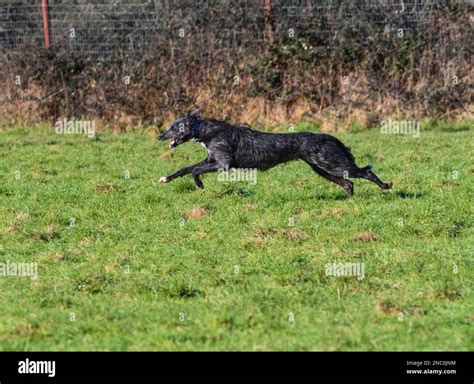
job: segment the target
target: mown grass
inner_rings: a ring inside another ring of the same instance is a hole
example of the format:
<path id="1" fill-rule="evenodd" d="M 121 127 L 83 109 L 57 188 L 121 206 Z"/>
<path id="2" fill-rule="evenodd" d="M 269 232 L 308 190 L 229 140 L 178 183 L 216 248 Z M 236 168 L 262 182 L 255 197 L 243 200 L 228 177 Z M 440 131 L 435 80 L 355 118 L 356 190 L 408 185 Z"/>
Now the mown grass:
<path id="1" fill-rule="evenodd" d="M 314 174 L 306 164 L 294 161 L 258 175 L 257 184 L 218 181 L 216 175 L 203 176 L 205 190 L 197 190 L 189 176 L 163 186 L 157 179 L 206 156 L 203 147 L 192 143 L 180 146 L 172 155 L 152 136 L 139 133 L 120 134 L 100 133 L 98 139 L 55 134 L 50 127 L 16 127 L 0 132 L 0 262 L 38 262 L 39 279 L 14 276 L 0 277 L 0 350 L 424 350 L 473 350 L 473 292 L 473 131 L 471 121 L 456 125 L 425 124 L 420 137 L 382 135 L 376 130 L 336 135 L 352 148 L 359 165 L 374 164 L 376 173 L 385 181 L 394 181 L 394 189 L 385 193 L 363 179 L 355 182 L 355 196 L 347 199 L 341 189 Z M 325 276 L 325 264 L 331 262 L 365 263 L 365 278 Z M 316 129 L 302 124 L 297 129 Z"/>

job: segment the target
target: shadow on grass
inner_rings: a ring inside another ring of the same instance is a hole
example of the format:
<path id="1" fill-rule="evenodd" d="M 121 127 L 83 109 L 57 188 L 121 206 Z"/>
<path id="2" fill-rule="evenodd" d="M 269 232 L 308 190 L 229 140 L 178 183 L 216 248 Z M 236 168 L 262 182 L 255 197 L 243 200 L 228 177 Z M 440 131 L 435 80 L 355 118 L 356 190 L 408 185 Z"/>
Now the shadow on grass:
<path id="1" fill-rule="evenodd" d="M 394 194 L 396 196 L 403 199 L 407 199 L 418 198 L 422 197 L 426 195 L 424 192 L 415 192 L 399 191 L 395 191 Z"/>
<path id="2" fill-rule="evenodd" d="M 198 190 L 197 186 L 192 182 L 187 180 L 179 183 L 176 183 L 175 190 L 176 192 L 181 193 L 194 192 Z"/>
<path id="3" fill-rule="evenodd" d="M 234 195 L 242 197 L 249 197 L 255 195 L 255 191 L 240 187 L 236 186 L 232 186 L 229 188 L 227 188 L 215 194 L 216 197 L 221 197 L 230 195 Z"/>
<path id="4" fill-rule="evenodd" d="M 334 194 L 326 193 L 319 193 L 315 195 L 308 197 L 309 200 L 317 200 L 338 201 L 342 201 L 356 197 L 363 197 L 367 198 L 375 193 L 363 191 L 358 192 L 356 190 L 353 196 L 349 196 L 345 194 L 341 193 L 332 193 Z M 422 197 L 427 194 L 423 192 L 394 191 L 374 191 L 377 193 L 381 193 L 389 198 L 394 199 L 399 199 L 397 198 L 406 199 L 416 199 Z"/>
<path id="5" fill-rule="evenodd" d="M 471 129 L 467 126 L 463 126 L 455 127 L 457 126 L 453 126 L 449 127 L 443 127 L 439 129 L 442 132 L 455 133 L 457 132 L 468 131 Z"/>
<path id="6" fill-rule="evenodd" d="M 351 198 L 352 197 L 346 194 L 336 193 L 332 194 L 326 193 L 320 194 L 322 193 L 318 193 L 318 194 L 310 196 L 309 197 L 310 200 L 320 200 L 337 201 L 341 201 L 346 200 Z"/>

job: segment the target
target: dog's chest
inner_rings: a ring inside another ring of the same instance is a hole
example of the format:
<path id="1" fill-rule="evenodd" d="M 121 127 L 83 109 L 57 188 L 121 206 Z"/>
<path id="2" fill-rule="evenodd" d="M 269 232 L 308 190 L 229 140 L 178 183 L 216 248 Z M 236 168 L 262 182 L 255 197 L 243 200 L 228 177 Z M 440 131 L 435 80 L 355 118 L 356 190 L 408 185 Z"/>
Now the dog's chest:
<path id="1" fill-rule="evenodd" d="M 208 153 L 209 157 L 212 157 L 211 153 L 207 146 L 202 142 L 199 143 L 205 148 Z"/>

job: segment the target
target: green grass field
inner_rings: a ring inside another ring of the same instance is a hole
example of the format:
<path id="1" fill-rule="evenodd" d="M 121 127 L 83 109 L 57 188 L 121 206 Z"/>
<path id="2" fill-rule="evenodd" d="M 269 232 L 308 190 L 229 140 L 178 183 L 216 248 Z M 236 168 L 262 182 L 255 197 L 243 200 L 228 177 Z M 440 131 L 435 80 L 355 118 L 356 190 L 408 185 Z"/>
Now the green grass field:
<path id="1" fill-rule="evenodd" d="M 420 138 L 382 134 L 377 130 L 335 134 L 351 148 L 360 167 L 372 162 L 381 180 L 394 182 L 394 189 L 385 193 L 369 181 L 355 180 L 355 196 L 347 199 L 342 189 L 318 176 L 303 162 L 288 163 L 258 175 L 256 186 L 245 182 L 218 181 L 215 173 L 202 177 L 206 188 L 198 191 L 189 175 L 162 186 L 158 178 L 205 157 L 206 151 L 199 145 L 188 142 L 167 155 L 167 144 L 157 142 L 155 137 L 138 132 L 122 134 L 100 133 L 97 139 L 74 135 L 58 135 L 45 127 L 10 128 L 0 132 L 0 263 L 38 263 L 38 279 L 22 276 L 0 276 L 0 350 L 474 350 L 473 242 L 473 218 L 474 174 L 472 121 L 455 124 L 423 124 Z M 326 276 L 326 263 L 357 263 L 364 266 L 364 276 Z M 317 130 L 301 124 L 296 130 Z"/>

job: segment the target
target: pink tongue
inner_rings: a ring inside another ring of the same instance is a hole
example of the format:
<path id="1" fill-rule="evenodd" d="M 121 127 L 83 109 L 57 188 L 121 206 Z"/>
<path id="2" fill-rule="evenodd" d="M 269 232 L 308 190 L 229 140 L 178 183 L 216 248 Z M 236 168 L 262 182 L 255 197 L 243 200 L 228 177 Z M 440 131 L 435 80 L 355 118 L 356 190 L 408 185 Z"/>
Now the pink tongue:
<path id="1" fill-rule="evenodd" d="M 169 147 L 170 149 L 173 148 L 176 143 L 176 140 L 174 139 L 170 142 Z"/>

